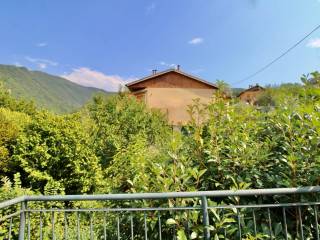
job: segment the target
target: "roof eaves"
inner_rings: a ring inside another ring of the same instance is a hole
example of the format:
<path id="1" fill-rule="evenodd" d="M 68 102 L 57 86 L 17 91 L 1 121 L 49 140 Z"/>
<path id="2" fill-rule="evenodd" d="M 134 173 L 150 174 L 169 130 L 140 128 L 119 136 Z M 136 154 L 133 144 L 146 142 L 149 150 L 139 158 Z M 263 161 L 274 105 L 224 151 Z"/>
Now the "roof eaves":
<path id="1" fill-rule="evenodd" d="M 260 86 L 261 85 L 258 85 L 254 86 L 244 90 L 237 95 L 237 97 L 240 97 L 242 94 L 255 88 L 258 88 L 262 90 L 264 90 L 266 89 Z"/>
<path id="2" fill-rule="evenodd" d="M 200 78 L 186 73 L 181 71 L 179 71 L 173 70 L 178 73 L 179 73 L 188 77 L 196 80 L 211 86 L 217 88 L 218 90 L 218 87 L 214 84 L 205 80 L 204 80 Z"/>
<path id="3" fill-rule="evenodd" d="M 172 69 L 168 69 L 168 70 L 163 71 L 153 75 L 148 76 L 138 80 L 134 81 L 130 83 L 127 83 L 126 86 L 129 87 L 135 84 L 151 79 L 155 77 L 160 76 L 167 73 L 171 72 L 175 72 L 183 75 L 196 80 L 203 83 L 213 87 L 217 89 L 219 88 L 214 84 L 210 82 L 206 81 L 202 79 L 186 73 L 179 70 Z"/>
<path id="4" fill-rule="evenodd" d="M 174 71 L 174 69 L 170 69 L 168 70 L 162 71 L 158 73 L 142 78 L 132 82 L 126 84 L 127 88 L 128 87 L 135 84 L 142 82 L 155 77 L 162 75 L 169 72 Z"/>

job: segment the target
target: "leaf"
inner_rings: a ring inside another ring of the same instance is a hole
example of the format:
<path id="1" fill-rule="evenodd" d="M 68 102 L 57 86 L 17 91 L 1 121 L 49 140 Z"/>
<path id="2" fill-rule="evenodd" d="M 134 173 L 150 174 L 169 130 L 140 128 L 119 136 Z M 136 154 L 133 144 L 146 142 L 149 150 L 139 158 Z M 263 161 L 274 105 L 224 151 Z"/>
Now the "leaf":
<path id="1" fill-rule="evenodd" d="M 127 181 L 131 186 L 135 186 L 134 185 L 132 181 L 128 179 Z"/>
<path id="2" fill-rule="evenodd" d="M 204 169 L 200 171 L 198 177 L 199 175 L 199 179 L 207 170 L 208 169 Z"/>
<path id="3" fill-rule="evenodd" d="M 166 224 L 169 225 L 173 225 L 178 223 L 174 220 L 175 219 L 170 218 L 168 220 L 167 218 Z"/>
<path id="4" fill-rule="evenodd" d="M 192 232 L 191 235 L 191 239 L 196 239 L 198 236 L 197 232 Z"/>
<path id="5" fill-rule="evenodd" d="M 279 233 L 282 231 L 282 227 L 281 223 L 277 223 L 275 229 L 275 234 L 276 236 L 280 234 Z"/>
<path id="6" fill-rule="evenodd" d="M 223 218 L 223 223 L 232 223 L 236 222 L 236 220 L 232 218 L 225 218 L 224 220 Z"/>
<path id="7" fill-rule="evenodd" d="M 217 214 L 217 209 L 211 209 L 211 211 L 214 215 L 216 219 L 220 221 L 220 217 L 218 213 Z"/>
<path id="8" fill-rule="evenodd" d="M 187 240 L 187 238 L 185 234 L 184 229 L 183 231 L 182 229 L 178 231 L 177 234 L 177 239 L 180 240 Z"/>
<path id="9" fill-rule="evenodd" d="M 198 173 L 196 168 L 194 168 L 190 170 L 190 172 L 193 177 L 193 178 L 197 180 L 197 173 Z"/>

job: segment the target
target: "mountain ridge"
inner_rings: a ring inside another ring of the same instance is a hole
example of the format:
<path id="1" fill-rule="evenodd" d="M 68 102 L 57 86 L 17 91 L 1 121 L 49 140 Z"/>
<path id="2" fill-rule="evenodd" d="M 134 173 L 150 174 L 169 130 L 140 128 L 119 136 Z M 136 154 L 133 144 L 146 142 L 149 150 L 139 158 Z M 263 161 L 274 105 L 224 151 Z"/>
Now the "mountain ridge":
<path id="1" fill-rule="evenodd" d="M 38 107 L 47 109 L 59 113 L 69 113 L 75 111 L 83 106 L 94 95 L 100 93 L 110 95 L 115 93 L 105 91 L 101 89 L 90 87 L 81 86 L 62 77 L 39 71 L 30 70 L 25 67 L 19 67 L 11 65 L 0 64 L 0 82 L 3 82 L 5 88 L 9 90 L 14 97 L 29 100 L 33 100 Z"/>

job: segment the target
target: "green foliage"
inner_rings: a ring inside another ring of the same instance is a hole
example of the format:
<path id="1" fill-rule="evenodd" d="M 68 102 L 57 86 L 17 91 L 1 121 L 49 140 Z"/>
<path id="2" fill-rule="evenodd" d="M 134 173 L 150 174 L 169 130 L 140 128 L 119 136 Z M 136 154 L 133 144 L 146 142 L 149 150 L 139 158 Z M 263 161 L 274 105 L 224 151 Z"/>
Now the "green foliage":
<path id="1" fill-rule="evenodd" d="M 13 172 L 10 173 L 10 168 L 13 146 L 17 137 L 22 129 L 30 122 L 30 116 L 23 113 L 18 112 L 14 112 L 6 108 L 0 108 L 0 176 L 4 176 L 8 174 L 12 177 Z"/>
<path id="2" fill-rule="evenodd" d="M 78 115 L 62 116 L 56 116 L 46 112 L 40 112 L 34 116 L 33 120 L 18 137 L 16 145 L 14 149 L 13 158 L 15 165 L 21 172 L 24 179 L 24 184 L 42 192 L 49 186 L 53 186 L 61 192 L 65 192 L 70 194 L 94 192 L 100 181 L 101 173 L 98 158 L 96 157 L 91 144 L 89 134 L 82 128 L 80 119 Z"/>
<path id="3" fill-rule="evenodd" d="M 27 188 L 23 188 L 22 185 L 19 172 L 14 175 L 14 178 L 12 182 L 8 177 L 3 177 L 1 180 L 0 194 L 0 198 L 3 202 L 3 200 L 12 199 L 16 197 L 16 196 L 29 195 L 33 195 L 34 193 L 31 189 Z"/>
<path id="4" fill-rule="evenodd" d="M 36 111 L 36 109 L 33 102 L 32 101 L 18 100 L 11 97 L 10 91 L 6 90 L 4 87 L 2 82 L 0 80 L 0 107 L 5 108 L 7 108 L 13 111 L 16 111 L 25 113 L 31 115 L 35 113 Z"/>
<path id="5" fill-rule="evenodd" d="M 126 95 L 120 95 L 110 98 L 99 95 L 94 98 L 92 103 L 88 105 L 88 111 L 96 126 L 94 130 L 93 136 L 97 154 L 101 159 L 103 167 L 108 166 L 114 155 L 126 148 L 138 135 L 145 139 L 148 143 L 149 146 L 154 145 L 163 144 L 166 140 L 170 131 L 168 124 L 160 112 L 147 110 L 146 106 L 130 96 Z"/>
<path id="6" fill-rule="evenodd" d="M 258 100 L 258 106 L 251 106 L 225 100 L 225 91 L 218 91 L 212 98 L 211 102 L 205 105 L 196 100 L 189 110 L 191 121 L 179 131 L 172 130 L 161 113 L 147 108 L 144 104 L 127 94 L 121 94 L 108 98 L 99 94 L 77 114 L 57 115 L 43 111 L 37 111 L 32 104 L 13 99 L 9 92 L 0 88 L 0 174 L 3 179 L 3 183 L 0 189 L 0 198 L 5 199 L 26 193 L 57 194 L 96 193 L 193 191 L 259 188 L 292 187 L 320 185 L 320 89 L 314 81 L 304 76 L 305 85 L 287 84 L 268 88 Z M 193 212 L 189 215 L 185 212 L 180 214 L 164 213 L 166 224 L 163 236 L 170 237 L 174 231 L 178 239 L 199 239 L 203 237 L 201 214 Z M 238 213 L 234 208 L 223 212 L 216 209 L 210 209 L 210 231 L 214 239 L 225 239 L 224 234 L 237 238 L 236 222 L 238 215 L 244 216 L 249 213 L 244 209 Z M 268 227 L 265 222 L 266 217 L 264 213 L 257 215 L 259 235 L 254 238 L 252 220 L 239 222 L 243 228 L 243 239 L 265 239 L 269 238 Z M 148 201 L 129 203 L 135 206 L 153 207 L 162 206 L 198 206 L 202 203 L 198 200 L 182 199 L 172 199 L 168 201 L 148 202 Z M 235 197 L 209 202 L 210 206 L 222 204 L 249 204 L 251 200 Z M 276 212 L 272 212 L 276 239 L 281 229 L 281 216 Z M 149 215 L 148 222 L 151 230 L 157 228 L 157 218 Z M 289 212 L 288 224 L 295 226 L 297 216 L 296 212 Z M 63 220 L 62 216 L 57 216 L 57 231 L 61 230 Z M 273 201 L 290 201 L 291 199 L 274 197 Z M 76 219 L 73 215 L 70 219 L 70 226 L 75 226 Z M 143 222 L 143 216 L 135 216 L 135 222 Z M 304 217 L 304 222 L 311 225 L 311 219 Z M 263 203 L 271 199 L 267 197 L 258 200 Z M 113 238 L 112 225 L 108 226 L 108 230 Z M 122 202 L 117 205 L 129 206 L 127 202 Z M 89 216 L 83 214 L 83 220 L 88 220 Z M 318 74 L 313 74 L 311 79 L 317 79 Z M 50 236 L 49 227 L 44 234 Z M 115 220 L 117 215 L 111 215 L 110 219 Z M 141 236 L 139 231 L 143 229 L 137 229 L 137 236 Z M 49 215 L 44 220 L 50 222 Z M 84 225 L 83 229 L 88 229 L 88 225 Z M 96 217 L 96 222 L 103 219 Z"/>
<path id="7" fill-rule="evenodd" d="M 267 112 L 263 112 L 254 107 L 238 105 L 232 105 L 221 98 L 213 98 L 213 102 L 204 108 L 209 120 L 197 125 L 195 121 L 188 129 L 188 140 L 192 149 L 187 155 L 207 169 L 204 182 L 204 189 L 226 189 L 236 186 L 232 179 L 236 182 L 246 182 L 254 188 L 285 187 L 307 185 L 317 185 L 318 181 L 316 176 L 318 176 L 319 154 L 318 146 L 319 142 L 319 101 L 315 98 L 305 97 L 305 93 L 312 90 L 290 85 L 294 90 L 284 98 L 279 92 L 284 86 L 273 91 L 277 91 L 275 107 Z M 310 176 L 303 175 L 304 171 L 312 172 Z M 312 89 L 313 96 L 316 90 Z"/>
<path id="8" fill-rule="evenodd" d="M 272 89 L 266 89 L 265 91 L 258 96 L 256 103 L 257 106 L 270 107 L 274 107 L 276 104 L 273 94 Z"/>
<path id="9" fill-rule="evenodd" d="M 320 87 L 320 74 L 318 71 L 314 71 L 316 72 L 313 72 L 309 74 L 305 75 L 305 74 L 301 77 L 301 81 L 307 86 L 308 86 L 312 85 L 310 86 Z"/>
<path id="10" fill-rule="evenodd" d="M 11 123 L 13 122 L 8 121 L 3 114 L 0 113 L 0 165 L 1 172 L 3 172 L 6 170 L 7 161 L 9 156 L 9 148 L 13 140 L 17 135 L 17 130 L 16 126 Z"/>
<path id="11" fill-rule="evenodd" d="M 15 173 L 13 180 L 11 180 L 7 177 L 2 177 L 0 183 L 0 197 L 1 201 L 8 200 L 15 198 L 16 196 L 29 195 L 33 195 L 34 193 L 31 189 L 25 188 L 23 188 L 21 182 L 19 173 Z M 0 239 L 7 239 L 2 236 L 7 236 L 7 232 L 9 228 L 9 224 L 11 224 L 7 221 L 3 221 L 5 222 L 0 222 Z M 0 217 L 5 216 L 14 212 L 15 211 L 19 211 L 19 206 L 15 206 L 13 207 L 8 208 L 4 209 L 1 209 L 0 213 Z M 18 235 L 19 229 L 17 224 L 12 226 L 12 235 L 17 237 Z"/>
<path id="12" fill-rule="evenodd" d="M 226 81 L 222 80 L 216 80 L 215 84 L 222 93 L 223 93 L 227 96 L 231 96 L 232 94 L 232 90 L 230 86 Z"/>

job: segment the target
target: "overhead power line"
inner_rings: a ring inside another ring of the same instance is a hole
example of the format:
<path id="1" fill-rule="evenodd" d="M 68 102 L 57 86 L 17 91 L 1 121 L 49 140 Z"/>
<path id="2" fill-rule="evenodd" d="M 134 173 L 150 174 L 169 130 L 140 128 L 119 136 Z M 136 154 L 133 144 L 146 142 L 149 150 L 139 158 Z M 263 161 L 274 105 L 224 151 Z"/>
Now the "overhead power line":
<path id="1" fill-rule="evenodd" d="M 320 25 L 319 25 L 316 27 L 310 32 L 306 35 L 300 40 L 279 56 L 261 68 L 252 74 L 241 80 L 237 82 L 236 82 L 232 84 L 237 84 L 245 81 L 254 77 L 260 73 L 264 71 L 275 63 L 290 52 L 316 31 L 319 29 L 320 29 Z"/>

